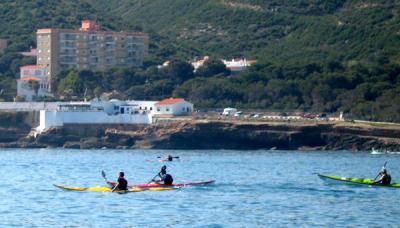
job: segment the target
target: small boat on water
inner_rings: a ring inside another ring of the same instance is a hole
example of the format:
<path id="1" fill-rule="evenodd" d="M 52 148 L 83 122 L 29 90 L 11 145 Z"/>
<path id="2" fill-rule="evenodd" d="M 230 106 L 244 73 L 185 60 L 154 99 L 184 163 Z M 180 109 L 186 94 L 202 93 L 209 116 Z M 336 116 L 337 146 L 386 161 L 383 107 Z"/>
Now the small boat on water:
<path id="1" fill-rule="evenodd" d="M 330 175 L 320 174 L 318 173 L 317 175 L 322 179 L 326 179 L 331 180 L 348 183 L 354 184 L 365 185 L 375 186 L 386 187 L 400 188 L 400 183 L 394 183 L 385 185 L 385 184 L 374 183 L 374 180 L 370 179 L 363 178 L 347 177 L 342 177 Z"/>

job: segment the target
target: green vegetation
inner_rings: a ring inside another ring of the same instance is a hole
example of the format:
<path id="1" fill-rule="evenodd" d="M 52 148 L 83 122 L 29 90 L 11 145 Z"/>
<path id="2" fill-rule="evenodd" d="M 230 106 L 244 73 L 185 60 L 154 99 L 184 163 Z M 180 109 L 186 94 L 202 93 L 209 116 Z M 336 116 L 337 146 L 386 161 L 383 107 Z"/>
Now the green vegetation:
<path id="1" fill-rule="evenodd" d="M 125 69 L 115 69 L 103 72 L 80 71 L 62 72 L 53 82 L 58 94 L 68 99 L 99 95 L 103 92 L 113 92 L 116 97 L 134 99 L 159 99 L 171 96 L 181 96 L 195 103 L 197 107 L 220 107 L 233 106 L 241 108 L 253 108 L 333 112 L 344 111 L 352 118 L 357 118 L 386 121 L 400 121 L 400 23 L 398 2 L 391 0 L 318 0 L 310 1 L 296 0 L 290 1 L 266 0 L 206 0 L 198 1 L 176 0 L 172 1 L 158 0 L 147 1 L 135 0 L 79 0 L 65 1 L 55 4 L 49 0 L 31 1 L 1 1 L 0 6 L 0 37 L 12 40 L 4 55 L 0 56 L 0 89 L 4 89 L 0 98 L 10 100 L 15 94 L 15 83 L 20 65 L 32 62 L 32 60 L 16 55 L 16 51 L 28 50 L 30 46 L 35 46 L 35 29 L 43 27 L 77 28 L 83 18 L 95 19 L 107 30 L 140 30 L 150 34 L 150 55 L 143 68 Z M 227 71 L 216 59 L 237 57 L 237 55 L 258 60 L 258 64 L 241 74 L 229 76 Z M 208 54 L 215 59 L 194 74 L 190 65 L 186 64 L 187 59 Z M 170 67 L 159 69 L 155 65 L 174 58 Z"/>

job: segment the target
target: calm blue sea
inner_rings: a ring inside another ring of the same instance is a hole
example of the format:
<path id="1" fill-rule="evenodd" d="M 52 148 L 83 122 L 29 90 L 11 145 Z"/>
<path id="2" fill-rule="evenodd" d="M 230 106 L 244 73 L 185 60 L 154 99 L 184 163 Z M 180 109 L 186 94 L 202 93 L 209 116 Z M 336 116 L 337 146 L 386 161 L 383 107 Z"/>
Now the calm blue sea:
<path id="1" fill-rule="evenodd" d="M 388 160 L 388 169 L 394 181 L 400 182 L 400 155 L 373 155 L 366 152 L 351 153 L 346 151 L 334 152 L 264 151 L 239 151 L 217 150 L 199 151 L 133 150 L 113 150 L 13 149 L 0 151 L 0 227 L 15 226 L 32 227 L 176 227 L 336 227 L 351 226 L 374 227 L 399 226 L 400 209 L 399 205 L 400 189 L 327 183 L 316 177 L 315 172 L 345 176 L 367 177 L 374 178 L 384 162 Z M 101 170 L 106 170 L 109 179 L 116 179 L 119 171 L 123 170 L 130 184 L 148 182 L 158 171 L 164 163 L 177 182 L 208 180 L 216 179 L 215 185 L 182 188 L 171 191 L 151 191 L 125 194 L 65 191 L 54 187 L 52 184 L 62 184 L 74 186 L 92 186 L 105 185 L 101 175 Z M 165 156 L 169 154 L 182 157 L 180 162 L 160 163 L 156 156 Z"/>

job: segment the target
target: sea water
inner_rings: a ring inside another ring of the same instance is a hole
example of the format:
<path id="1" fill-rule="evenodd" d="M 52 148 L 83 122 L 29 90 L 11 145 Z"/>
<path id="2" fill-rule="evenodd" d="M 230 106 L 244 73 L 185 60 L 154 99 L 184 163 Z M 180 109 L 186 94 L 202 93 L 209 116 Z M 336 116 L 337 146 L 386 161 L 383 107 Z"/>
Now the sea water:
<path id="1" fill-rule="evenodd" d="M 399 205 L 400 189 L 381 187 L 373 187 L 324 182 L 314 173 L 374 178 L 385 161 L 394 181 L 400 182 L 400 155 L 373 155 L 366 152 L 351 152 L 347 151 L 331 152 L 267 151 L 193 150 L 100 150 L 34 149 L 11 149 L 0 151 L 0 227 L 14 226 L 31 227 L 206 227 L 332 227 L 353 226 L 372 227 L 399 226 L 400 209 Z M 167 165 L 167 171 L 174 176 L 174 183 L 193 181 L 216 180 L 215 184 L 203 186 L 193 186 L 167 191 L 149 191 L 127 194 L 67 191 L 54 187 L 53 184 L 62 184 L 72 186 L 104 186 L 105 182 L 101 175 L 101 170 L 106 171 L 108 180 L 116 180 L 119 172 L 123 170 L 130 184 L 139 183 L 147 183 L 159 170 L 162 165 Z M 157 157 L 164 157 L 169 154 L 180 157 L 179 161 L 161 163 Z"/>

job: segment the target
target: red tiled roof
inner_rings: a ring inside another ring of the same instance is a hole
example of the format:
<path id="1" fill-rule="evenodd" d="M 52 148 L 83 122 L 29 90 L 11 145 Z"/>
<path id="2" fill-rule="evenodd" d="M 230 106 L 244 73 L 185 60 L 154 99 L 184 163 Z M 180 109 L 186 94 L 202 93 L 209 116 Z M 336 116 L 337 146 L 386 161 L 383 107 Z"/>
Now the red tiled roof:
<path id="1" fill-rule="evenodd" d="M 35 65 L 26 65 L 19 68 L 24 69 L 43 69 L 44 67 L 43 66 Z"/>
<path id="2" fill-rule="evenodd" d="M 18 80 L 27 81 L 32 81 L 30 80 L 36 81 L 40 81 L 40 79 L 36 77 L 25 77 Z"/>
<path id="3" fill-rule="evenodd" d="M 20 52 L 18 53 L 24 56 L 33 57 L 37 56 L 37 49 L 32 49 L 28 52 Z"/>
<path id="4" fill-rule="evenodd" d="M 154 105 L 170 105 L 178 103 L 184 101 L 184 99 L 180 98 L 167 98 L 169 99 L 165 99 L 161 101 L 160 101 Z"/>

